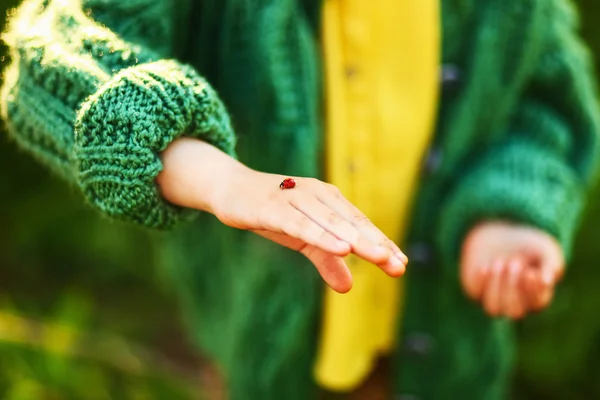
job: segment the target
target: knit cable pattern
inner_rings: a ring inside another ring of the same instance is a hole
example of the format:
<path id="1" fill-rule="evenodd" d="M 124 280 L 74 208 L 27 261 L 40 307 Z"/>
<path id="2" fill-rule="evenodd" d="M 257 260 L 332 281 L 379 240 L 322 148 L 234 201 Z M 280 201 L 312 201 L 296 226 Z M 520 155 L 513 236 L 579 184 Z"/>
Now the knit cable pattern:
<path id="1" fill-rule="evenodd" d="M 160 61 L 125 69 L 116 75 L 85 102 L 79 111 L 75 126 L 75 143 L 73 151 L 73 159 L 77 167 L 79 183 L 89 200 L 110 216 L 129 219 L 146 226 L 161 228 L 170 226 L 177 220 L 181 210 L 161 199 L 154 181 L 162 167 L 159 155 L 175 138 L 183 134 L 202 138 L 220 148 L 233 153 L 233 138 L 228 118 L 220 101 L 208 84 L 190 69 L 172 61 Z"/>
<path id="2" fill-rule="evenodd" d="M 166 35 L 171 29 L 165 17 L 167 2 L 156 3 L 150 0 L 117 3 L 112 7 L 106 2 L 72 0 L 48 1 L 29 0 L 23 3 L 4 37 L 11 50 L 12 63 L 6 72 L 2 95 L 2 111 L 9 131 L 20 145 L 80 188 L 90 202 L 106 215 L 154 228 L 168 228 L 190 213 L 165 201 L 160 195 L 155 179 L 163 167 L 159 155 L 173 140 L 182 135 L 200 138 L 234 156 L 235 139 L 225 107 L 210 85 L 190 67 L 165 57 L 165 43 L 170 43 L 170 38 L 155 34 L 140 38 L 145 30 L 126 28 L 128 19 L 144 16 L 146 24 L 155 24 Z M 104 18 L 102 24 L 94 19 L 94 9 Z M 111 23 L 118 28 L 113 31 L 106 25 Z M 127 37 L 119 36 L 116 31 L 126 32 Z M 102 12 L 107 6 L 113 13 Z"/>

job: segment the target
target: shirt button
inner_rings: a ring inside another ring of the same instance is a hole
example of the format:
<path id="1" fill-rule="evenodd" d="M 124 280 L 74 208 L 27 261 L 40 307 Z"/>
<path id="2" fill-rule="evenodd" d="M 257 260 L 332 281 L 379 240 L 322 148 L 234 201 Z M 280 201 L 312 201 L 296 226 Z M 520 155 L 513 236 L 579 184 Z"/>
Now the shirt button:
<path id="1" fill-rule="evenodd" d="M 407 245 L 407 255 L 410 263 L 415 263 L 429 265 L 433 263 L 434 259 L 434 253 L 432 247 L 426 243 L 421 242 L 418 242 Z"/>
<path id="2" fill-rule="evenodd" d="M 347 164 L 347 169 L 349 174 L 354 174 L 356 171 L 356 163 L 353 161 L 352 161 Z"/>
<path id="3" fill-rule="evenodd" d="M 357 76 L 358 72 L 358 68 L 352 65 L 349 65 L 345 67 L 344 71 L 346 78 L 350 80 Z"/>
<path id="4" fill-rule="evenodd" d="M 442 150 L 437 147 L 433 147 L 429 149 L 429 150 L 425 158 L 423 168 L 424 172 L 431 175 L 438 171 L 442 163 L 443 157 Z"/>
<path id="5" fill-rule="evenodd" d="M 441 69 L 441 81 L 444 86 L 456 86 L 461 80 L 461 72 L 459 68 L 455 65 L 451 64 L 444 64 Z"/>
<path id="6" fill-rule="evenodd" d="M 425 356 L 429 354 L 433 351 L 434 344 L 434 340 L 432 336 L 426 333 L 412 333 L 407 335 L 403 343 L 403 347 L 405 351 L 408 355 L 419 356 Z"/>
<path id="7" fill-rule="evenodd" d="M 440 75 L 441 85 L 441 98 L 447 98 L 447 96 L 452 96 L 456 95 L 461 85 L 462 78 L 462 74 L 460 70 L 457 66 L 453 65 L 443 65 Z"/>

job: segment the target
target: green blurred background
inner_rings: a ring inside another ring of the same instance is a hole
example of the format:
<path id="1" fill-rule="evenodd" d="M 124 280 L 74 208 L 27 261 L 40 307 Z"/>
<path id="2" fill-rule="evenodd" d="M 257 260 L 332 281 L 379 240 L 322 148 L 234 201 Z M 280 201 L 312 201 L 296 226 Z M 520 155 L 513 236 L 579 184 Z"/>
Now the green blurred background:
<path id="1" fill-rule="evenodd" d="M 205 381 L 198 367 L 200 360 L 194 355 L 184 337 L 173 297 L 161 276 L 152 251 L 151 238 L 139 230 L 103 219 L 86 207 L 77 193 L 17 149 L 2 132 L 0 136 L 0 308 L 0 399 L 14 400 L 51 399 L 201 399 L 201 381 Z M 525 399 L 600 399 L 600 262 L 600 188 L 591 193 L 589 208 L 578 236 L 574 260 L 550 310 L 527 320 L 519 326 L 520 349 L 515 381 L 516 397 Z M 596 0 L 577 0 L 581 9 L 583 33 L 600 64 L 600 3 Z M 0 0 L 0 10 L 5 16 L 18 0 Z M 0 50 L 0 61 L 5 62 L 3 46 Z"/>

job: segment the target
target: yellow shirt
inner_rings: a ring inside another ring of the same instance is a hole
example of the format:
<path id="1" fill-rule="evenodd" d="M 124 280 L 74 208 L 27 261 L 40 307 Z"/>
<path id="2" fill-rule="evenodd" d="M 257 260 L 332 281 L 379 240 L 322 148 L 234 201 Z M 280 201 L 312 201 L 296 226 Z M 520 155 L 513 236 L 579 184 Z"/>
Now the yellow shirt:
<path id="1" fill-rule="evenodd" d="M 327 180 L 334 184 L 388 236 L 398 242 L 402 241 L 411 200 L 417 181 L 422 157 L 429 143 L 436 112 L 440 42 L 439 0 L 325 0 L 323 22 L 327 103 Z M 331 390 L 345 391 L 355 389 L 368 375 L 377 356 L 390 350 L 393 345 L 400 308 L 402 281 L 388 277 L 375 266 L 350 255 L 347 261 L 354 277 L 354 287 L 348 295 L 338 295 L 328 288 L 326 293 L 322 337 L 315 373 L 318 383 Z"/>

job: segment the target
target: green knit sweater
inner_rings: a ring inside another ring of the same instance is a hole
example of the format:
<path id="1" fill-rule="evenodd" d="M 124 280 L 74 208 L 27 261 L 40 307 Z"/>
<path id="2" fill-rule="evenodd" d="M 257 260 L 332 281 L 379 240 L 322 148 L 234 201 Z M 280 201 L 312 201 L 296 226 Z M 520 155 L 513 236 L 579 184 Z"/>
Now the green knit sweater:
<path id="1" fill-rule="evenodd" d="M 12 19 L 5 39 L 11 50 L 12 63 L 6 71 L 1 106 L 10 134 L 22 147 L 79 187 L 89 202 L 106 215 L 155 228 L 173 228 L 163 239 L 168 270 L 179 292 L 192 337 L 223 368 L 232 400 L 314 399 L 311 371 L 318 329 L 322 283 L 304 258 L 252 235 L 222 227 L 213 217 L 201 213 L 192 221 L 176 225 L 190 213 L 162 200 L 154 181 L 161 169 L 160 154 L 174 138 L 185 135 L 203 139 L 238 157 L 247 165 L 264 171 L 320 177 L 321 135 L 318 35 L 320 0 L 26 0 Z M 493 399 L 505 396 L 511 357 L 510 328 L 506 321 L 489 319 L 462 295 L 457 276 L 457 256 L 462 238 L 470 225 L 483 218 L 504 218 L 540 227 L 558 238 L 567 254 L 597 158 L 599 120 L 589 62 L 575 34 L 575 17 L 566 0 L 443 0 L 443 90 L 436 137 L 425 165 L 409 238 L 405 244 L 412 261 L 408 274 L 407 313 L 400 333 L 403 340 L 395 358 L 397 393 L 429 399 Z"/>

